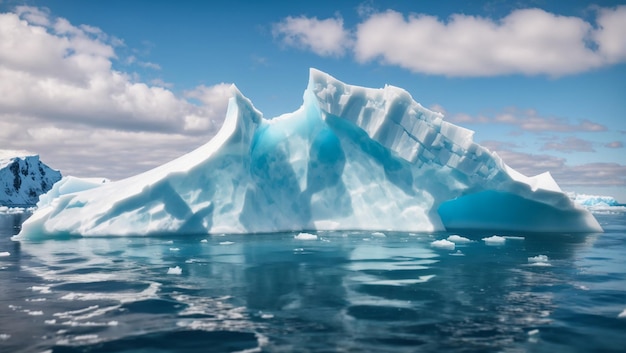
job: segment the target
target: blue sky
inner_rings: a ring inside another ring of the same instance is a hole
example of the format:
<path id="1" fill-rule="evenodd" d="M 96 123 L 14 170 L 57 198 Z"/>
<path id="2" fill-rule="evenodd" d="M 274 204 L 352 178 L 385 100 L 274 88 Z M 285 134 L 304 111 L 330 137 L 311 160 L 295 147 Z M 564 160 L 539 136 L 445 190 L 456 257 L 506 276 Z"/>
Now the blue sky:
<path id="1" fill-rule="evenodd" d="M 448 120 L 476 131 L 475 140 L 500 154 L 507 163 L 528 175 L 549 170 L 564 190 L 614 195 L 626 203 L 626 1 L 496 1 L 474 2 L 448 1 L 231 1 L 227 2 L 163 1 L 0 1 L 0 148 L 38 152 L 44 161 L 70 175 L 124 178 L 168 161 L 206 142 L 222 122 L 230 82 L 235 84 L 269 118 L 299 108 L 310 66 L 327 72 L 347 83 L 377 88 L 389 84 L 405 88 L 423 106 L 443 112 Z"/>

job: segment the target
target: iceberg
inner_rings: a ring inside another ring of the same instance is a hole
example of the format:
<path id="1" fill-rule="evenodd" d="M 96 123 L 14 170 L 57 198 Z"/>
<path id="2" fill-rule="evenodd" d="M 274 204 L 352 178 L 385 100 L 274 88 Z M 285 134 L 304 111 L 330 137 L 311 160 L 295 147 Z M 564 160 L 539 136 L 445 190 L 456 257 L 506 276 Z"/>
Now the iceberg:
<path id="1" fill-rule="evenodd" d="M 444 121 L 442 114 L 425 109 L 405 90 L 392 86 L 377 89 L 348 85 L 321 71 L 311 69 L 301 108 L 293 112 L 267 120 L 234 85 L 222 129 L 209 141 L 192 152 L 154 169 L 123 180 L 102 184 L 97 187 L 53 195 L 26 221 L 16 239 L 66 235 L 86 236 L 237 233 L 322 230 L 431 231 L 458 229 L 488 229 L 509 231 L 564 232 L 601 232 L 601 227 L 590 213 L 570 200 L 548 173 L 528 178 L 506 165 L 498 155 L 473 142 L 473 131 Z"/>
<path id="2" fill-rule="evenodd" d="M 571 192 L 566 193 L 574 203 L 578 204 L 587 209 L 592 213 L 597 214 L 617 214 L 626 212 L 626 205 L 619 203 L 613 196 L 597 195 L 582 194 Z"/>
<path id="3" fill-rule="evenodd" d="M 27 208 L 35 205 L 41 195 L 49 191 L 57 181 L 61 180 L 61 174 L 59 171 L 52 169 L 41 161 L 38 155 L 32 155 L 23 151 L 18 151 L 0 150 L 0 206 L 15 208 Z"/>

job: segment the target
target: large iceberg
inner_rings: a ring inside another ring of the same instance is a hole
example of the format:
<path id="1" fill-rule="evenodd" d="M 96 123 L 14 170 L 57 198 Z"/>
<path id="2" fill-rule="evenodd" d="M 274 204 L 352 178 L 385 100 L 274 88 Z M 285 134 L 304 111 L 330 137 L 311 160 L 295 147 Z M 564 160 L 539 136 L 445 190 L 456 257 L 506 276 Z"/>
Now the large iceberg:
<path id="1" fill-rule="evenodd" d="M 257 233 L 285 231 L 351 229 L 358 230 L 434 231 L 449 229 L 486 229 L 516 231 L 567 232 L 594 232 L 603 231 L 591 213 L 569 200 L 548 173 L 529 178 L 507 166 L 496 154 L 473 142 L 473 132 L 445 121 L 442 115 L 424 108 L 404 90 L 393 86 L 377 89 L 347 85 L 325 73 L 311 69 L 303 104 L 297 111 L 268 120 L 233 86 L 225 121 L 217 135 L 203 146 L 177 159 L 139 175 L 79 192 L 61 193 L 41 207 L 24 225 L 18 238 L 63 235 L 87 236 L 216 233 Z"/>

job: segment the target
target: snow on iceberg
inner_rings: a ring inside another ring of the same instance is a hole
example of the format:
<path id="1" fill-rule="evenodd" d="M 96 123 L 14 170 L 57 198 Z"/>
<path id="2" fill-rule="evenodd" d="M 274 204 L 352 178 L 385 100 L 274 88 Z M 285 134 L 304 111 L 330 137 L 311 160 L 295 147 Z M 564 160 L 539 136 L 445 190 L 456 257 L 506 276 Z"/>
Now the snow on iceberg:
<path id="1" fill-rule="evenodd" d="M 54 184 L 61 179 L 61 174 L 58 170 L 53 170 L 41 161 L 38 155 L 33 155 L 25 151 L 0 150 L 0 206 L 5 206 L 14 208 L 34 206 L 38 201 L 39 196 L 49 191 Z"/>
<path id="2" fill-rule="evenodd" d="M 548 173 L 528 178 L 506 165 L 496 154 L 473 142 L 473 132 L 445 121 L 442 115 L 425 109 L 404 90 L 393 86 L 377 89 L 347 85 L 322 72 L 311 69 L 303 104 L 297 111 L 267 120 L 234 86 L 223 126 L 216 136 L 203 146 L 179 158 L 154 169 L 127 179 L 104 184 L 96 188 L 58 196 L 27 220 L 16 238 L 66 234 L 79 236 L 136 235 L 179 233 L 252 233 L 312 230 L 367 230 L 434 231 L 449 229 L 490 229 L 519 231 L 590 232 L 601 231 L 601 227 L 588 211 L 575 205 L 560 189 Z"/>

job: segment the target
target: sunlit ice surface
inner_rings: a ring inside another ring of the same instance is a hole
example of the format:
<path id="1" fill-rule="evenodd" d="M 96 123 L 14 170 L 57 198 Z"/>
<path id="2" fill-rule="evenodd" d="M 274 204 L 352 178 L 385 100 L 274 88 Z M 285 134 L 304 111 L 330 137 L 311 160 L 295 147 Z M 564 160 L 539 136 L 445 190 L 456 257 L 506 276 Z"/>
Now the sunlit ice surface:
<path id="1" fill-rule="evenodd" d="M 25 223 L 17 239 L 74 236 L 112 236 L 178 234 L 260 233 L 309 230 L 436 231 L 455 229 L 484 229 L 545 232 L 595 232 L 603 231 L 592 214 L 563 193 L 548 172 L 530 178 L 511 168 L 495 153 L 475 143 L 472 131 L 445 121 L 443 115 L 424 108 L 405 90 L 392 86 L 376 89 L 346 84 L 323 72 L 311 68 L 308 84 L 303 96 L 303 105 L 294 112 L 267 120 L 233 85 L 224 124 L 216 136 L 198 149 L 154 169 L 127 179 L 104 184 L 65 178 L 42 199 L 35 214 Z"/>

